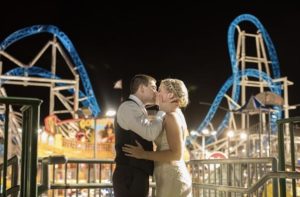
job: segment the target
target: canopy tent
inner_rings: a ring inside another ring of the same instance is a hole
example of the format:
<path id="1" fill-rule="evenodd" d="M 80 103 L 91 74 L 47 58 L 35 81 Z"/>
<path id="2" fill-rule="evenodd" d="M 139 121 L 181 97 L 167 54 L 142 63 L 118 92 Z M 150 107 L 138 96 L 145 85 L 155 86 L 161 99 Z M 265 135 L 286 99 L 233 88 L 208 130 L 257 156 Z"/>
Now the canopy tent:
<path id="1" fill-rule="evenodd" d="M 254 96 L 251 96 L 247 103 L 240 107 L 240 108 L 232 111 L 235 113 L 243 113 L 251 115 L 262 113 L 267 113 L 274 110 L 268 108 Z"/>
<path id="2" fill-rule="evenodd" d="M 283 106 L 284 104 L 284 99 L 279 95 L 270 91 L 265 91 L 267 92 L 262 92 L 257 94 L 255 97 L 257 99 L 263 104 L 266 106 L 275 105 L 279 106 Z"/>

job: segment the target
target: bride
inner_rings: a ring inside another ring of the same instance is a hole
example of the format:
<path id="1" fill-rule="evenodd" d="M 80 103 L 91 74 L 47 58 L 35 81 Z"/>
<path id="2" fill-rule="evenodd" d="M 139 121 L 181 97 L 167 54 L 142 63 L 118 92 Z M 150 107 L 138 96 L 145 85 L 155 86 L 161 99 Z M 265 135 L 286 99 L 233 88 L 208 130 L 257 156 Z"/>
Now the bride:
<path id="1" fill-rule="evenodd" d="M 123 149 L 127 156 L 134 157 L 140 159 L 155 160 L 154 175 L 156 181 L 157 197 L 192 197 L 192 183 L 190 175 L 186 167 L 184 159 L 185 141 L 188 132 L 185 118 L 180 108 L 186 107 L 188 103 L 188 92 L 186 86 L 181 80 L 175 79 L 163 79 L 160 85 L 158 93 L 158 103 L 161 110 L 166 112 L 164 120 L 164 129 L 155 141 L 157 147 L 157 151 L 145 151 L 141 145 L 137 142 L 137 146 L 126 144 Z"/>

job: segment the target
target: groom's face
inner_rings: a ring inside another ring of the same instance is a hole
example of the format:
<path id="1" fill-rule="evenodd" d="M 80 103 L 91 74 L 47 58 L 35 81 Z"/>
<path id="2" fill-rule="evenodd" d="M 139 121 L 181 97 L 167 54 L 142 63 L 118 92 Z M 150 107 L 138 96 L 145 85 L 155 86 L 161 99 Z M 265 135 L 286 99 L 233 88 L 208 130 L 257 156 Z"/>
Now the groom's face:
<path id="1" fill-rule="evenodd" d="M 154 81 L 150 81 L 148 84 L 148 86 L 144 86 L 144 98 L 145 104 L 154 104 L 156 100 L 157 88 L 156 83 Z"/>

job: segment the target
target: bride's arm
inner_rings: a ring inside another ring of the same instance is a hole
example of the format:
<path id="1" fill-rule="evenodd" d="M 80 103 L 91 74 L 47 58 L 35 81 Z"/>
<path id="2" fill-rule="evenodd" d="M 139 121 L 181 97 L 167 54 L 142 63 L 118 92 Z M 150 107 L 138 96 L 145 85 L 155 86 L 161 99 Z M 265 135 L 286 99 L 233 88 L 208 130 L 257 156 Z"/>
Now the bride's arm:
<path id="1" fill-rule="evenodd" d="M 171 114 L 166 114 L 164 122 L 165 124 L 166 133 L 169 146 L 169 149 L 167 150 L 152 152 L 154 151 L 144 151 L 140 145 L 136 146 L 128 145 L 123 146 L 123 151 L 127 153 L 125 155 L 137 158 L 150 160 L 159 161 L 170 161 L 179 160 L 182 158 L 183 150 L 182 151 L 183 143 L 183 138 L 182 133 L 180 129 L 180 125 L 176 117 L 175 113 L 169 113 Z"/>

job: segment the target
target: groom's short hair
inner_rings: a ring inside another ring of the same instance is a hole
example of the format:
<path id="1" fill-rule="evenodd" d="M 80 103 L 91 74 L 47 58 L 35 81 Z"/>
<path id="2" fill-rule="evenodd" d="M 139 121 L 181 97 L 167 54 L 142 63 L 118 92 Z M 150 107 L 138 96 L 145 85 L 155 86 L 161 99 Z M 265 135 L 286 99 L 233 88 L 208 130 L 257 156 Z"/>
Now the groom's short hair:
<path id="1" fill-rule="evenodd" d="M 148 86 L 148 85 L 150 81 L 154 81 L 156 84 L 156 80 L 152 77 L 148 75 L 142 74 L 138 74 L 136 75 L 131 79 L 130 88 L 130 94 L 135 94 L 137 91 L 140 85 L 143 85 Z"/>

